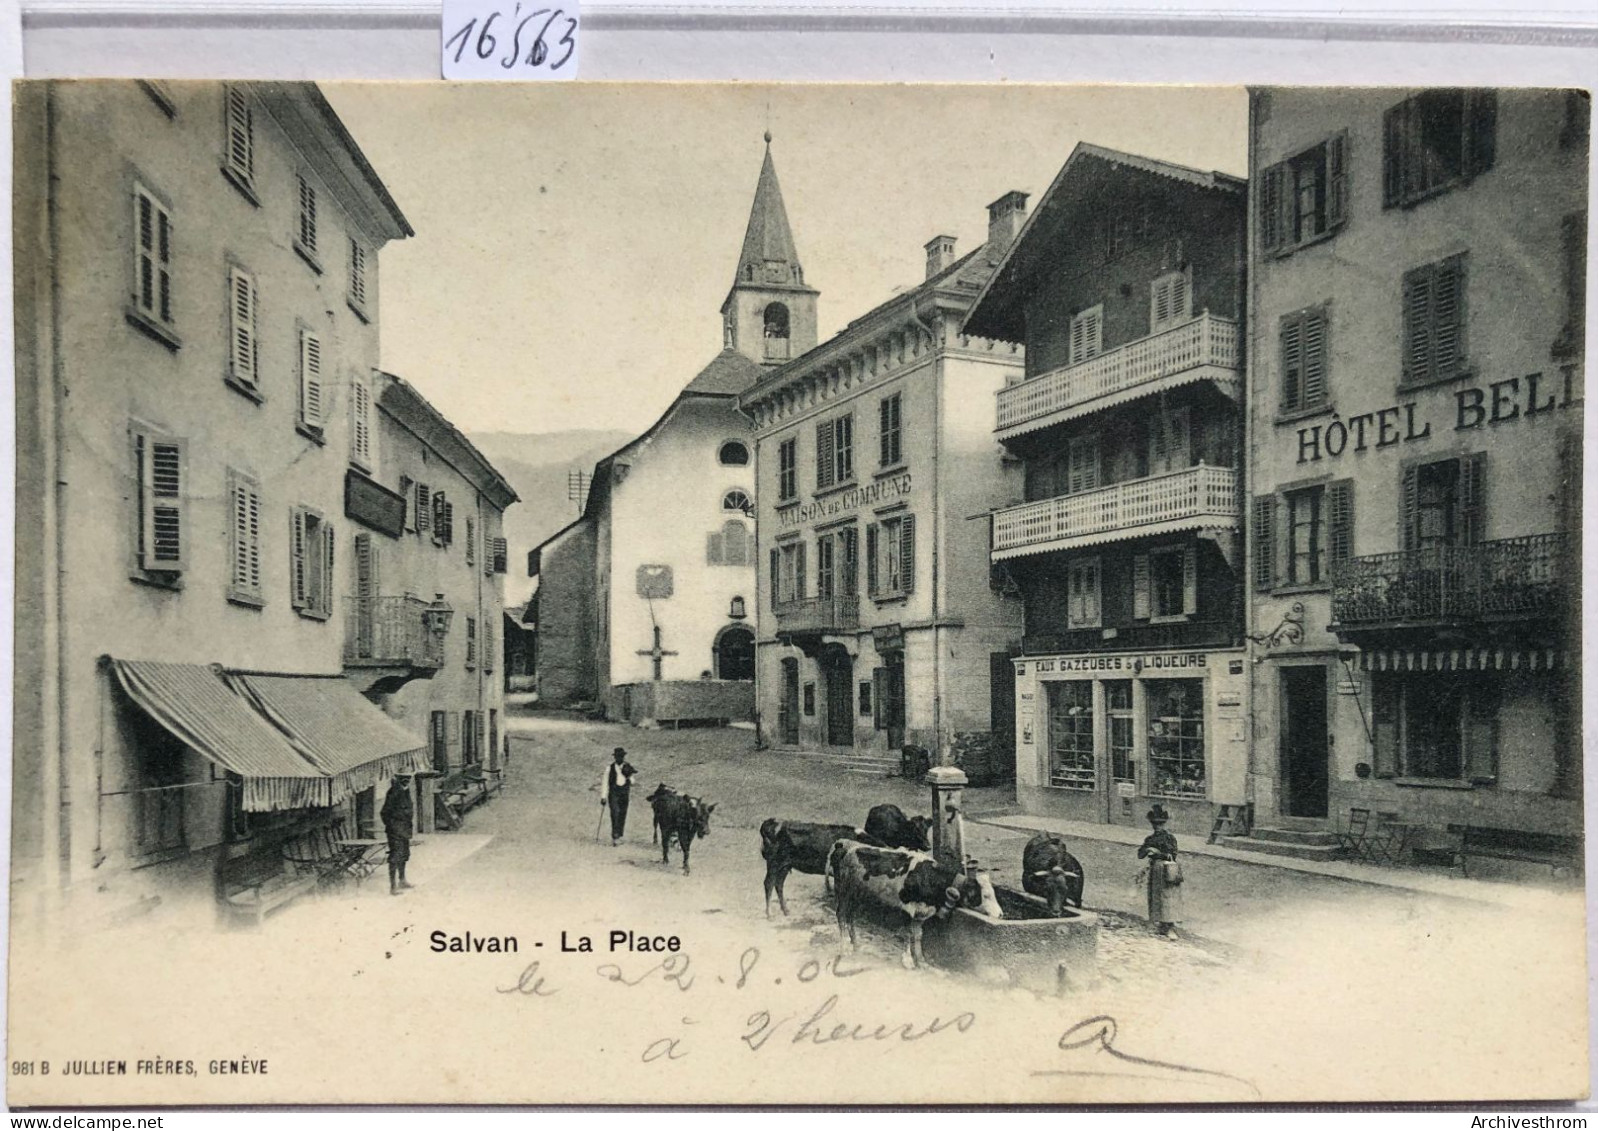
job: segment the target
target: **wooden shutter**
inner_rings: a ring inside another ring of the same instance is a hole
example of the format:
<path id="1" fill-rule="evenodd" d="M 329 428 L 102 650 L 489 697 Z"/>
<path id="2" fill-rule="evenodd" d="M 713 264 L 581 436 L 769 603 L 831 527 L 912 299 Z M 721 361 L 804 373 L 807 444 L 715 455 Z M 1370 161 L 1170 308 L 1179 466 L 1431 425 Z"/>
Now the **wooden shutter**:
<path id="1" fill-rule="evenodd" d="M 493 572 L 500 574 L 508 573 L 508 540 L 503 536 L 494 538 L 493 555 Z"/>
<path id="2" fill-rule="evenodd" d="M 1136 554 L 1133 560 L 1133 619 L 1145 620 L 1150 617 L 1151 607 L 1150 562 L 1148 554 Z"/>
<path id="3" fill-rule="evenodd" d="M 1264 171 L 1260 192 L 1260 237 L 1263 250 L 1267 252 L 1279 250 L 1287 241 L 1282 218 L 1286 166 L 1284 162 L 1269 167 Z"/>
<path id="4" fill-rule="evenodd" d="M 420 533 L 428 532 L 431 528 L 433 515 L 433 498 L 426 483 L 417 483 L 415 487 L 416 498 L 415 515 L 415 529 Z"/>
<path id="5" fill-rule="evenodd" d="M 1475 176 L 1490 169 L 1495 162 L 1497 94 L 1490 89 L 1467 90 L 1465 106 L 1465 140 L 1466 176 Z"/>
<path id="6" fill-rule="evenodd" d="M 234 266 L 229 272 L 231 329 L 231 372 L 234 379 L 253 388 L 258 381 L 257 330 L 257 300 L 255 280 L 250 274 Z"/>
<path id="7" fill-rule="evenodd" d="M 1303 407 L 1303 315 L 1291 315 L 1283 318 L 1280 327 L 1281 405 L 1282 411 L 1292 411 Z"/>
<path id="8" fill-rule="evenodd" d="M 1431 289 L 1432 311 L 1431 373 L 1439 378 L 1452 376 L 1463 367 L 1465 360 L 1465 265 L 1463 257 L 1457 257 L 1436 266 Z"/>
<path id="9" fill-rule="evenodd" d="M 1462 545 L 1477 545 L 1485 540 L 1486 511 L 1485 484 L 1485 453 L 1478 452 L 1462 457 L 1460 461 L 1461 541 Z"/>
<path id="10" fill-rule="evenodd" d="M 817 423 L 816 431 L 817 445 L 816 468 L 816 481 L 818 489 L 828 487 L 834 482 L 834 434 L 831 420 Z"/>
<path id="11" fill-rule="evenodd" d="M 901 592 L 908 594 L 914 592 L 916 569 L 915 546 L 915 515 L 906 513 L 901 520 L 899 531 L 901 543 Z"/>
<path id="12" fill-rule="evenodd" d="M 135 297 L 138 307 L 145 312 L 153 314 L 156 308 L 155 201 L 141 186 L 134 191 L 134 224 L 136 253 L 135 264 Z"/>
<path id="13" fill-rule="evenodd" d="M 374 648 L 374 617 L 378 592 L 376 577 L 375 548 L 372 543 L 371 535 L 363 532 L 355 535 L 353 551 L 356 575 L 354 597 L 356 604 L 356 634 L 357 654 L 361 656 L 372 656 Z"/>
<path id="14" fill-rule="evenodd" d="M 1402 336 L 1402 380 L 1404 384 L 1417 384 L 1429 381 L 1433 374 L 1431 342 L 1431 330 L 1434 304 L 1433 295 L 1434 271 L 1430 266 L 1412 270 L 1406 273 L 1403 280 Z"/>
<path id="15" fill-rule="evenodd" d="M 181 571 L 187 564 L 188 535 L 185 508 L 186 447 L 184 441 L 159 437 L 146 433 L 136 433 L 135 442 L 139 489 L 139 556 L 141 569 L 155 571 Z"/>
<path id="16" fill-rule="evenodd" d="M 494 630 L 493 622 L 491 617 L 485 617 L 483 622 L 482 637 L 483 670 L 490 672 L 494 670 L 495 663 Z M 479 731 L 479 739 L 481 742 L 481 725 Z"/>
<path id="17" fill-rule="evenodd" d="M 852 436 L 853 413 L 839 417 L 835 422 L 836 432 L 835 443 L 837 462 L 835 476 L 836 482 L 843 482 L 853 478 L 852 453 L 853 449 Z"/>
<path id="18" fill-rule="evenodd" d="M 797 600 L 802 600 L 806 597 L 807 567 L 807 548 L 804 542 L 798 542 L 794 548 L 794 595 Z"/>
<path id="19" fill-rule="evenodd" d="M 456 712 L 444 712 L 446 728 L 446 743 L 448 747 L 458 749 L 461 743 L 462 727 L 461 715 Z"/>
<path id="20" fill-rule="evenodd" d="M 258 486 L 245 476 L 230 471 L 230 513 L 232 553 L 231 587 L 235 593 L 253 596 L 259 596 L 261 583 L 260 556 L 260 515 L 261 499 Z"/>
<path id="21" fill-rule="evenodd" d="M 171 214 L 163 207 L 157 207 L 157 231 L 156 258 L 158 289 L 158 314 L 163 323 L 173 322 L 171 272 L 172 250 L 174 235 Z"/>
<path id="22" fill-rule="evenodd" d="M 1274 495 L 1259 495 L 1254 498 L 1252 529 L 1250 534 L 1254 573 L 1254 586 L 1257 591 L 1268 592 L 1274 588 L 1276 539 L 1275 532 L 1275 517 L 1276 499 Z"/>
<path id="23" fill-rule="evenodd" d="M 1399 518 L 1401 545 L 1403 550 L 1407 551 L 1417 549 L 1419 542 L 1418 474 L 1420 466 L 1412 464 L 1404 467 L 1401 472 L 1400 495 L 1400 513 Z"/>
<path id="24" fill-rule="evenodd" d="M 1198 594 L 1197 563 L 1197 546 L 1188 546 L 1183 549 L 1183 614 L 1190 616 L 1197 614 Z"/>
<path id="25" fill-rule="evenodd" d="M 308 607 L 308 561 L 307 556 L 308 516 L 304 508 L 296 507 L 291 510 L 291 603 L 295 609 L 302 610 Z"/>
<path id="26" fill-rule="evenodd" d="M 1328 564 L 1331 574 L 1335 577 L 1339 568 L 1349 562 L 1353 556 L 1353 480 L 1342 480 L 1327 484 L 1326 493 L 1328 536 Z"/>
<path id="27" fill-rule="evenodd" d="M 1383 127 L 1383 207 L 1392 207 L 1401 204 L 1404 198 L 1405 172 L 1407 161 L 1407 134 L 1408 102 L 1401 102 L 1385 112 Z"/>
<path id="28" fill-rule="evenodd" d="M 879 559 L 880 523 L 870 523 L 866 529 L 867 589 L 869 596 L 876 596 L 880 590 L 880 566 Z"/>
<path id="29" fill-rule="evenodd" d="M 770 550 L 769 589 L 771 607 L 775 609 L 779 603 L 780 551 L 775 548 Z"/>
<path id="30" fill-rule="evenodd" d="M 298 182 L 300 210 L 299 215 L 299 240 L 306 250 L 314 252 L 316 248 L 317 234 L 316 195 L 314 187 L 301 175 Z"/>
<path id="31" fill-rule="evenodd" d="M 309 426 L 320 428 L 323 423 L 324 407 L 322 369 L 322 347 L 319 336 L 307 330 L 302 330 L 300 335 L 301 355 L 301 393 L 300 404 L 302 421 Z"/>
<path id="32" fill-rule="evenodd" d="M 253 115 L 248 96 L 239 85 L 228 85 L 226 92 L 228 129 L 227 146 L 227 162 L 230 169 L 248 182 L 253 176 Z"/>
<path id="33" fill-rule="evenodd" d="M 446 501 L 443 507 L 444 520 L 443 525 L 443 541 L 445 545 L 453 545 L 453 503 Z"/>
<path id="34" fill-rule="evenodd" d="M 1084 358 L 1090 358 L 1098 355 L 1102 350 L 1102 306 L 1097 306 L 1084 314 L 1085 326 L 1085 351 Z"/>
<path id="35" fill-rule="evenodd" d="M 332 524 L 324 519 L 321 525 L 322 551 L 320 584 L 318 596 L 319 600 L 318 610 L 325 615 L 331 615 L 333 607 L 333 597 L 332 592 L 334 573 L 335 543 L 335 532 Z"/>
<path id="36" fill-rule="evenodd" d="M 358 374 L 354 374 L 351 381 L 352 441 L 352 454 L 357 463 L 370 470 L 372 466 L 373 440 L 371 403 L 371 391 L 366 379 Z"/>
<path id="37" fill-rule="evenodd" d="M 366 275 L 364 247 L 352 236 L 350 242 L 350 295 L 357 305 L 364 307 L 366 300 Z"/>
<path id="38" fill-rule="evenodd" d="M 1068 494 L 1097 489 L 1100 477 L 1100 452 L 1098 435 L 1092 434 L 1078 437 L 1070 441 L 1068 449 L 1067 474 L 1063 491 Z"/>
<path id="39" fill-rule="evenodd" d="M 1328 230 L 1333 229 L 1344 223 L 1348 217 L 1347 134 L 1344 130 L 1332 136 L 1326 143 L 1326 192 L 1325 209 Z"/>
<path id="40" fill-rule="evenodd" d="M 475 729 L 475 753 L 479 761 L 484 747 L 485 729 L 486 720 L 483 712 L 476 712 L 475 717 L 476 722 Z M 490 665 L 489 670 L 493 670 Z"/>
<path id="41" fill-rule="evenodd" d="M 874 730 L 882 730 L 887 728 L 887 711 L 885 707 L 889 673 L 886 667 L 877 667 L 872 670 L 872 704 L 873 726 Z"/>
<path id="42" fill-rule="evenodd" d="M 1490 784 L 1498 779 L 1498 724 L 1499 706 L 1497 693 L 1481 686 L 1465 697 L 1464 744 L 1465 778 L 1474 784 Z"/>
<path id="43" fill-rule="evenodd" d="M 470 566 L 475 565 L 476 541 L 475 521 L 469 514 L 465 520 L 465 536 L 464 543 L 466 564 Z"/>
<path id="44" fill-rule="evenodd" d="M 1328 340 L 1327 318 L 1324 311 L 1318 310 L 1304 314 L 1302 321 L 1302 344 L 1300 382 L 1301 406 L 1307 408 L 1324 404 L 1327 394 Z"/>
<path id="45" fill-rule="evenodd" d="M 1399 770 L 1400 704 L 1399 686 L 1394 678 L 1373 679 L 1372 700 L 1374 775 L 1379 778 L 1391 778 L 1397 776 Z"/>
<path id="46" fill-rule="evenodd" d="M 821 597 L 831 597 L 834 593 L 834 563 L 835 546 L 831 535 L 820 535 L 817 540 L 817 583 L 816 596 Z"/>

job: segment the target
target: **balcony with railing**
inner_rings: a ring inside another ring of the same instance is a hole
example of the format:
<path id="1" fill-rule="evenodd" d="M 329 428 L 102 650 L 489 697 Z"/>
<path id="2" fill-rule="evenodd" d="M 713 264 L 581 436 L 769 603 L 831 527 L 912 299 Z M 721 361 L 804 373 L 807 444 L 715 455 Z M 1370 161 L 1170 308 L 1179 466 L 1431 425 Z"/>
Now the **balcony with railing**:
<path id="1" fill-rule="evenodd" d="M 1566 610 L 1567 584 L 1573 579 L 1566 534 L 1552 533 L 1491 541 L 1467 546 L 1441 546 L 1354 558 L 1332 570 L 1332 610 L 1334 631 L 1442 626 L 1476 622 L 1537 620 L 1560 617 Z"/>
<path id="2" fill-rule="evenodd" d="M 834 595 L 787 600 L 776 603 L 774 613 L 778 633 L 790 635 L 821 635 L 856 630 L 859 626 L 859 597 L 854 595 Z"/>
<path id="3" fill-rule="evenodd" d="M 1235 397 L 1240 383 L 1237 323 L 1207 313 L 1172 328 L 1163 330 L 1076 364 L 1064 366 L 999 391 L 996 429 L 1000 441 L 1170 388 L 1200 380 L 1211 380 Z"/>
<path id="4" fill-rule="evenodd" d="M 401 668 L 423 673 L 435 672 L 444 662 L 444 635 L 430 628 L 425 614 L 431 606 L 414 595 L 361 598 L 353 596 L 346 601 L 346 631 L 343 655 L 343 666 L 353 668 Z"/>
<path id="5" fill-rule="evenodd" d="M 1239 524 L 1238 470 L 1201 464 L 1177 471 L 1118 483 L 1107 487 L 1013 506 L 993 514 L 992 559 L 996 561 L 1032 553 L 1060 550 L 1191 529 L 1235 529 Z"/>

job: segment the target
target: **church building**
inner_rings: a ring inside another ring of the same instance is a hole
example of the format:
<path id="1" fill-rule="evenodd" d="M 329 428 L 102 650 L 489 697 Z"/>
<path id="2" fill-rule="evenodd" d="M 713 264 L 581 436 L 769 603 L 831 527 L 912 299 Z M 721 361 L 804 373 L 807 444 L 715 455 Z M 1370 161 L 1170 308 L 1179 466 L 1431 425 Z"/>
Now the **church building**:
<path id="1" fill-rule="evenodd" d="M 546 703 L 595 703 L 614 721 L 682 722 L 748 720 L 754 711 L 755 637 L 755 473 L 749 420 L 739 410 L 738 397 L 766 372 L 815 345 L 817 291 L 805 283 L 782 199 L 768 138 L 765 156 L 735 273 L 723 307 L 723 349 L 687 384 L 653 427 L 597 463 L 583 515 L 530 553 L 529 573 L 540 578 L 539 694 Z"/>

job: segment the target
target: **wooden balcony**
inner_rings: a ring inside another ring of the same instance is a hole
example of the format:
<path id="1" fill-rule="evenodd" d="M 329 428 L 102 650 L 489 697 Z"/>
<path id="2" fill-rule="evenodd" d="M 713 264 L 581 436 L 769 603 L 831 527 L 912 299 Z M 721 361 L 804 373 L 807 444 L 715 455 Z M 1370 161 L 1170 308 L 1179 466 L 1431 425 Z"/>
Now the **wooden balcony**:
<path id="1" fill-rule="evenodd" d="M 779 602 L 774 606 L 777 633 L 794 636 L 814 636 L 853 631 L 859 627 L 859 598 L 855 594 L 823 597 L 811 597 Z"/>
<path id="2" fill-rule="evenodd" d="M 1416 550 L 1358 557 L 1334 569 L 1332 577 L 1332 629 L 1337 632 L 1555 619 L 1567 612 L 1567 587 L 1573 576 L 1566 535 L 1556 533 L 1497 540 L 1469 546 L 1430 547 Z"/>
<path id="3" fill-rule="evenodd" d="M 431 674 L 444 664 L 444 637 L 428 628 L 423 617 L 429 604 L 414 595 L 367 598 L 350 597 L 346 601 L 346 630 L 342 661 L 346 668 L 395 668 L 408 669 L 418 674 Z"/>
<path id="4" fill-rule="evenodd" d="M 996 435 L 1003 440 L 1194 381 L 1211 380 L 1236 399 L 1241 389 L 1237 323 L 1205 313 L 1187 322 L 1127 344 L 1077 364 L 1061 367 L 999 391 Z"/>
<path id="5" fill-rule="evenodd" d="M 1038 552 L 1064 550 L 1103 543 L 1200 528 L 1237 529 L 1240 518 L 1237 469 L 1200 465 L 1174 472 L 1118 483 L 1104 488 L 1022 504 L 993 513 L 992 560 L 996 561 Z"/>

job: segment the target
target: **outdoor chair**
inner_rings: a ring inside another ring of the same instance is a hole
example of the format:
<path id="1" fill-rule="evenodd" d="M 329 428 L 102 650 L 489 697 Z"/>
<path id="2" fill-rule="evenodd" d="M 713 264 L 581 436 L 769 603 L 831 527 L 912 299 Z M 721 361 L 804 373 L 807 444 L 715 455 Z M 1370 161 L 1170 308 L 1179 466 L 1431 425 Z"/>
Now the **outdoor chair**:
<path id="1" fill-rule="evenodd" d="M 1384 811 L 1376 814 L 1376 829 L 1367 839 L 1367 859 L 1384 864 L 1397 864 L 1407 844 L 1409 830 L 1398 812 Z"/>
<path id="2" fill-rule="evenodd" d="M 1350 808 L 1346 829 L 1337 834 L 1340 845 L 1352 859 L 1368 860 L 1371 811 L 1367 808 Z"/>

